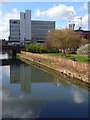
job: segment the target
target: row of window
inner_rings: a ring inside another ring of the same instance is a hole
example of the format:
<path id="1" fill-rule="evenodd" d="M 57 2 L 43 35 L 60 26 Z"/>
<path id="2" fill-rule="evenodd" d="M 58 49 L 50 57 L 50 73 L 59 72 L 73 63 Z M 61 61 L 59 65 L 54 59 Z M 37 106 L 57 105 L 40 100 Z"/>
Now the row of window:
<path id="1" fill-rule="evenodd" d="M 18 29 L 10 29 L 10 32 L 16 33 L 20 33 L 20 30 Z"/>
<path id="2" fill-rule="evenodd" d="M 54 30 L 55 26 L 54 25 L 50 26 L 52 25 L 43 25 L 39 26 L 41 25 L 38 25 L 34 26 L 36 25 L 31 25 L 31 28 L 34 29 L 44 29 L 53 28 Z"/>
<path id="3" fill-rule="evenodd" d="M 10 39 L 20 39 L 20 37 L 14 37 L 10 36 Z"/>
<path id="4" fill-rule="evenodd" d="M 18 31 L 12 31 L 11 29 L 10 34 L 15 34 L 13 35 L 17 34 L 15 35 L 20 35 L 20 32 Z"/>
<path id="5" fill-rule="evenodd" d="M 14 20 L 16 21 L 12 20 L 14 21 L 10 20 L 10 24 L 16 24 L 21 22 L 18 20 Z"/>
<path id="6" fill-rule="evenodd" d="M 37 22 L 31 21 L 31 24 L 34 25 L 54 25 L 56 23 L 54 22 L 49 21 L 51 22 L 48 21 L 35 21 Z"/>
<path id="7" fill-rule="evenodd" d="M 32 40 L 41 40 L 46 39 L 44 37 L 40 38 L 42 37 L 32 37 Z"/>
<path id="8" fill-rule="evenodd" d="M 10 25 L 10 28 L 13 28 L 20 29 L 20 27 L 17 23 L 17 25 Z"/>
<path id="9" fill-rule="evenodd" d="M 31 24 L 34 25 L 42 25 L 40 26 L 47 25 L 55 25 L 55 23 L 53 22 L 39 21 L 35 22 L 31 21 Z M 17 24 L 20 24 L 20 21 L 10 21 L 10 24 L 15 24 L 13 25 Z M 24 17 L 24 19 L 25 19 L 25 18 Z"/>

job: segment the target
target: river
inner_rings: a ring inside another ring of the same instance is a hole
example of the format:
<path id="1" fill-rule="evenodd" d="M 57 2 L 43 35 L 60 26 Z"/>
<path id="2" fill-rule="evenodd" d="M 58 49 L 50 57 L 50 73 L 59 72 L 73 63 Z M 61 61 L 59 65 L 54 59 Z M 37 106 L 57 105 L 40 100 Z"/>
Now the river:
<path id="1" fill-rule="evenodd" d="M 90 92 L 86 89 L 72 83 L 68 82 L 66 78 L 64 78 L 64 76 L 59 79 L 53 74 L 50 74 L 50 73 L 35 66 L 28 64 L 25 63 L 17 59 L 16 60 L 15 64 L 6 65 L 0 66 L 0 74 L 0 82 L 3 84 L 0 84 L 0 99 L 1 102 L 0 107 L 2 104 L 2 108 L 0 111 L 0 115 L 4 118 L 88 118 L 88 112 L 89 103 L 88 99 L 90 96 Z M 0 55 L 0 59 L 9 59 L 7 54 L 2 54 L 4 55 Z"/>

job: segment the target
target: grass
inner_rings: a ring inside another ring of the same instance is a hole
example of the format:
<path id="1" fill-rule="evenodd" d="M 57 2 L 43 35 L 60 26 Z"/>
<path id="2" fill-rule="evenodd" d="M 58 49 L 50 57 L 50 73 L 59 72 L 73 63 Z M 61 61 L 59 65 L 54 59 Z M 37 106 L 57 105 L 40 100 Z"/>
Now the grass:
<path id="1" fill-rule="evenodd" d="M 66 59 L 70 59 L 74 61 L 85 62 L 90 62 L 90 58 L 86 57 L 88 56 L 83 56 L 75 54 L 69 54 L 55 53 L 47 53 L 44 55 L 56 57 L 61 57 Z"/>

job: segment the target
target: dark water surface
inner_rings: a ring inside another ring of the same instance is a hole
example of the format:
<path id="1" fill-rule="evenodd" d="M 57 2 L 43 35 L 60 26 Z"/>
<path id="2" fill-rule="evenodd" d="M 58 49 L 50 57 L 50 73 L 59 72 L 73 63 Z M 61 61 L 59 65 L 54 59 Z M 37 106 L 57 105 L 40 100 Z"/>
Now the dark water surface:
<path id="1" fill-rule="evenodd" d="M 90 97 L 90 92 L 87 92 L 89 91 L 85 89 L 75 85 L 67 81 L 67 79 L 63 77 L 62 79 L 58 79 L 53 75 L 52 75 L 49 73 L 34 66 L 30 65 L 27 64 L 16 60 L 16 62 L 15 64 L 0 66 L 0 73 L 2 70 L 2 77 L 0 77 L 0 81 L 2 78 L 2 92 L 0 88 L 0 90 L 2 93 L 2 114 L 3 118 L 49 118 L 88 118 L 88 108 L 89 104 L 88 97 Z M 61 82 L 64 81 L 66 82 Z M 1 89 L 1 84 L 0 87 Z M 0 95 L 1 97 L 1 93 Z"/>

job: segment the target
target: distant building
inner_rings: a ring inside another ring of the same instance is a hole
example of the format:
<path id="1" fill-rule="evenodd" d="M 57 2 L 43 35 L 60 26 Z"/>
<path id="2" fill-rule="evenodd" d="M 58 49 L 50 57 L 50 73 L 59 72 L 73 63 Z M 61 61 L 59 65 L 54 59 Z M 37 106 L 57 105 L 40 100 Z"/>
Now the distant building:
<path id="1" fill-rule="evenodd" d="M 20 41 L 20 20 L 12 19 L 14 20 L 10 20 L 10 35 L 9 38 L 10 36 L 9 41 L 18 42 Z"/>
<path id="2" fill-rule="evenodd" d="M 55 29 L 55 21 L 43 21 L 31 20 L 31 10 L 25 10 L 25 12 L 20 12 L 20 20 L 15 19 L 11 19 L 9 22 L 10 28 L 10 32 L 9 41 L 13 42 L 17 42 L 18 44 L 18 42 L 22 43 L 25 42 L 34 42 L 43 43 L 45 40 L 46 36 L 50 30 Z"/>
<path id="3" fill-rule="evenodd" d="M 80 33 L 80 36 L 83 38 L 87 39 L 89 43 L 90 41 L 90 31 L 84 30 L 73 30 L 76 32 Z"/>
<path id="4" fill-rule="evenodd" d="M 31 21 L 31 29 L 32 41 L 34 42 L 43 43 L 45 40 L 47 35 L 50 30 L 55 29 L 55 22 L 53 21 L 33 21 L 35 20 Z"/>
<path id="5" fill-rule="evenodd" d="M 78 28 L 80 29 L 75 30 L 74 27 L 75 27 L 75 23 L 69 23 L 68 27 L 69 25 L 69 29 L 70 29 L 80 34 L 81 37 L 87 39 L 89 42 L 90 40 L 90 31 L 84 30 L 83 31 L 81 27 Z"/>

